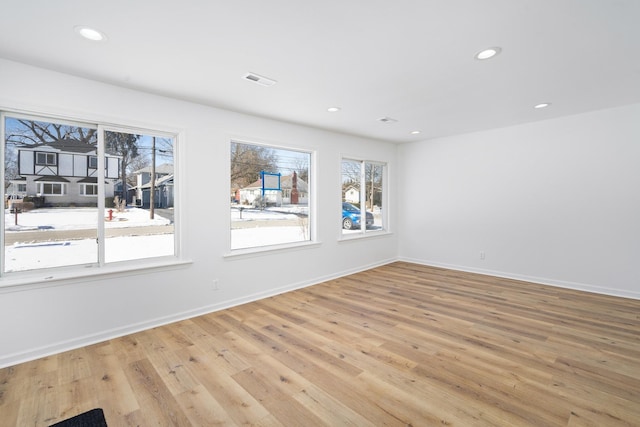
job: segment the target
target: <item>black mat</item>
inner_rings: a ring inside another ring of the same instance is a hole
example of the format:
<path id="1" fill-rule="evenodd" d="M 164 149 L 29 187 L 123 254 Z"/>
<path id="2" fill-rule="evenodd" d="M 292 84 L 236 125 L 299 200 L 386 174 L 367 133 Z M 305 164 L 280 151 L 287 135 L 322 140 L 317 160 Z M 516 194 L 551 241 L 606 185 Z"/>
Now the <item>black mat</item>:
<path id="1" fill-rule="evenodd" d="M 104 416 L 103 409 L 97 408 L 52 425 L 49 427 L 108 427 Z"/>

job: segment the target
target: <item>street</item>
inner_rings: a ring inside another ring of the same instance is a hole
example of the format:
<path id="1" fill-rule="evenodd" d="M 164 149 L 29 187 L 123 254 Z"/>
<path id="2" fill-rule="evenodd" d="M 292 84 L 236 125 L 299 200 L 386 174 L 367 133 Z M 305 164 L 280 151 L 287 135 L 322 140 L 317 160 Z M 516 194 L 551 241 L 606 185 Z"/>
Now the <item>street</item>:
<path id="1" fill-rule="evenodd" d="M 61 230 L 50 229 L 42 230 L 11 232 L 5 232 L 5 246 L 9 246 L 18 243 L 32 242 L 55 241 L 89 239 L 97 237 L 97 229 L 91 229 Z M 174 225 L 165 225 L 140 226 L 121 228 L 110 228 L 105 231 L 106 237 L 133 236 L 168 234 L 174 232 Z"/>

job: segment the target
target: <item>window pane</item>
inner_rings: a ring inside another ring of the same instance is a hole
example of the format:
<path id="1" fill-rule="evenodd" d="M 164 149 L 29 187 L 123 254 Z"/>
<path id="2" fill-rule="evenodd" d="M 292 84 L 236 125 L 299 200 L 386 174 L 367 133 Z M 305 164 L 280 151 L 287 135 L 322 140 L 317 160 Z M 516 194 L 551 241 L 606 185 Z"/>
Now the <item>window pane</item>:
<path id="1" fill-rule="evenodd" d="M 6 116 L 3 124 L 5 128 L 5 183 L 9 184 L 7 193 L 20 192 L 22 199 L 15 200 L 6 207 L 4 221 L 4 272 L 9 272 L 94 263 L 98 262 L 98 250 L 96 242 L 98 213 L 96 199 L 88 199 L 80 196 L 81 180 L 93 178 L 86 175 L 87 169 L 77 167 L 87 155 L 97 155 L 97 132 L 95 128 L 74 124 L 56 123 L 25 118 Z"/>
<path id="2" fill-rule="evenodd" d="M 93 184 L 83 184 L 81 187 L 81 194 L 87 196 L 97 196 L 98 194 L 98 186 Z"/>
<path id="3" fill-rule="evenodd" d="M 373 217 L 373 224 L 367 227 L 367 230 L 380 230 L 384 228 L 383 215 L 383 181 L 384 165 L 380 164 L 370 163 L 365 163 L 365 176 L 367 191 L 367 198 L 366 205 L 367 211 L 372 213 Z"/>
<path id="4" fill-rule="evenodd" d="M 360 210 L 361 202 L 361 184 L 362 162 L 353 160 L 342 160 L 342 210 L 341 225 L 343 234 L 358 233 L 361 229 L 361 214 Z"/>
<path id="5" fill-rule="evenodd" d="M 105 150 L 107 158 L 105 164 L 105 181 L 112 182 L 105 190 L 105 263 L 155 257 L 175 255 L 174 210 L 175 191 L 174 182 L 174 138 L 120 132 L 106 131 L 105 136 Z"/>
<path id="6" fill-rule="evenodd" d="M 309 203 L 311 153 L 266 146 L 231 142 L 231 174 L 230 178 L 231 208 L 231 250 L 307 241 L 311 239 L 310 232 Z"/>

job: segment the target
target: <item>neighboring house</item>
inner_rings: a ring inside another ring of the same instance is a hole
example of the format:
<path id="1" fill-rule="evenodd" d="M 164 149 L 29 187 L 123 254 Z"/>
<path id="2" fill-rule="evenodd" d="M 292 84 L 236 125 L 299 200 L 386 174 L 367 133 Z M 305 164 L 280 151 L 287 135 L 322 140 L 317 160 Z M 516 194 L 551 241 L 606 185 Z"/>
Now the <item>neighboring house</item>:
<path id="1" fill-rule="evenodd" d="M 5 192 L 5 197 L 10 197 L 14 199 L 21 199 L 27 195 L 26 178 L 24 177 L 18 177 L 18 178 L 11 180 Z"/>
<path id="2" fill-rule="evenodd" d="M 159 208 L 170 208 L 174 206 L 174 170 L 172 164 L 163 164 L 155 167 L 155 179 L 154 184 L 155 188 L 154 203 L 154 207 Z M 131 200 L 131 204 L 147 209 L 150 207 L 151 183 L 151 167 L 146 167 L 135 172 L 136 178 L 136 186 L 129 191 L 133 193 Z"/>
<path id="3" fill-rule="evenodd" d="M 271 205 L 280 206 L 292 203 L 291 196 L 293 188 L 293 175 L 281 176 L 281 190 L 265 190 L 265 197 L 267 205 Z M 262 196 L 262 181 L 260 179 L 249 185 L 239 190 L 240 204 L 252 204 L 258 198 Z M 298 195 L 297 203 L 295 203 L 295 196 L 293 204 L 304 204 L 308 204 L 308 184 L 297 176 L 296 183 Z"/>
<path id="4" fill-rule="evenodd" d="M 44 205 L 57 206 L 66 206 L 72 204 L 79 206 L 97 206 L 98 184 L 97 178 L 98 168 L 97 147 L 77 140 L 64 139 L 53 142 L 22 147 L 18 148 L 18 171 L 19 177 L 11 180 L 6 194 L 19 194 L 23 196 L 44 197 Z M 107 153 L 105 157 L 105 197 L 112 197 L 114 193 L 114 184 L 119 177 L 120 165 L 120 157 L 113 154 Z"/>
<path id="5" fill-rule="evenodd" d="M 346 189 L 344 196 L 344 199 L 346 202 L 359 204 L 360 202 L 360 192 L 355 187 L 351 186 Z"/>

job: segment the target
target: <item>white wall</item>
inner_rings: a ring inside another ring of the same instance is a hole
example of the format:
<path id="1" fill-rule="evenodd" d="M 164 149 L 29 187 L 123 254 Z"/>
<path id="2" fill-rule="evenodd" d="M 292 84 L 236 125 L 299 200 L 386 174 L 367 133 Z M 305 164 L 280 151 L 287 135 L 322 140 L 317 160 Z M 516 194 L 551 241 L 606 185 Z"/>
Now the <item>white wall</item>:
<path id="1" fill-rule="evenodd" d="M 640 298 L 640 104 L 529 124 L 403 145 L 399 148 L 399 203 L 409 208 L 399 210 L 399 254 L 402 259 L 428 264 L 480 272 L 617 295 Z M 480 252 L 485 252 L 485 260 L 480 259 Z"/>
<path id="2" fill-rule="evenodd" d="M 397 255 L 396 235 L 340 243 L 340 154 L 344 153 L 389 162 L 391 172 L 395 170 L 396 145 L 357 138 L 249 116 L 129 90 L 6 61 L 0 59 L 0 108 L 15 108 L 44 113 L 53 113 L 81 119 L 182 131 L 184 147 L 181 176 L 183 197 L 180 214 L 184 225 L 184 252 L 193 262 L 185 266 L 84 280 L 79 279 L 17 287 L 0 287 L 0 367 L 144 328 L 318 282 L 392 261 Z M 267 142 L 294 148 L 317 150 L 317 228 L 319 245 L 308 248 L 232 258 L 223 257 L 229 252 L 229 143 L 232 136 L 246 141 Z M 394 206 L 395 179 L 391 175 L 389 192 L 392 196 L 390 206 Z M 219 290 L 212 290 L 211 280 L 219 279 Z"/>

